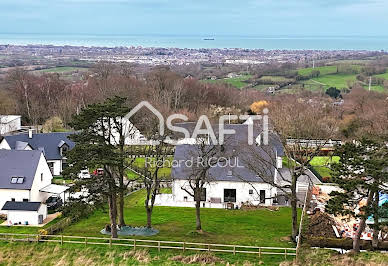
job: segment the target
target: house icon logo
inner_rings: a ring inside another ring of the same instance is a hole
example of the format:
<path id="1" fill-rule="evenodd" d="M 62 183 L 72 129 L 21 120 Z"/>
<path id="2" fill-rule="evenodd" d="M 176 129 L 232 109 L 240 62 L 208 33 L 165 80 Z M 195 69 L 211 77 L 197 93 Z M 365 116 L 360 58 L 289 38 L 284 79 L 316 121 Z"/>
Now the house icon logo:
<path id="1" fill-rule="evenodd" d="M 164 136 L 165 130 L 165 123 L 164 118 L 160 112 L 147 101 L 142 101 L 134 107 L 124 118 L 128 120 L 133 116 L 141 109 L 144 107 L 146 108 L 154 114 L 159 120 L 159 134 L 160 136 Z"/>

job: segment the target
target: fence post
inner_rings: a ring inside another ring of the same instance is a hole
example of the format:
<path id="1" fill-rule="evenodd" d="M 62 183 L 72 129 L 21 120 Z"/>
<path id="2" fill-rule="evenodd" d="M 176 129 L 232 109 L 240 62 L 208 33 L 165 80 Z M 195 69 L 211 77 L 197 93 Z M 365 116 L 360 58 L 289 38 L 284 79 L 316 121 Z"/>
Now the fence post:
<path id="1" fill-rule="evenodd" d="M 133 243 L 134 241 L 133 247 L 134 245 L 134 250 L 136 250 L 136 239 L 134 239 L 134 240 Z"/>
<path id="2" fill-rule="evenodd" d="M 187 243 L 183 242 L 183 252 L 185 252 L 186 248 L 186 244 Z"/>
<path id="3" fill-rule="evenodd" d="M 159 253 L 161 248 L 160 247 L 161 245 L 159 240 L 158 242 L 158 251 Z"/>
<path id="4" fill-rule="evenodd" d="M 61 245 L 63 245 L 63 242 L 64 238 L 63 240 L 63 235 L 61 235 Z"/>
<path id="5" fill-rule="evenodd" d="M 233 255 L 236 255 L 236 246 L 233 246 Z"/>
<path id="6" fill-rule="evenodd" d="M 261 248 L 259 248 L 259 258 L 261 258 Z"/>
<path id="7" fill-rule="evenodd" d="M 211 248 L 210 250 L 210 244 L 208 244 L 208 250 L 210 253 Z"/>
<path id="8" fill-rule="evenodd" d="M 112 235 L 109 239 L 109 246 L 112 247 Z"/>
<path id="9" fill-rule="evenodd" d="M 85 237 L 85 246 L 87 246 L 87 237 Z"/>
<path id="10" fill-rule="evenodd" d="M 285 260 L 287 257 L 287 249 L 285 247 Z"/>

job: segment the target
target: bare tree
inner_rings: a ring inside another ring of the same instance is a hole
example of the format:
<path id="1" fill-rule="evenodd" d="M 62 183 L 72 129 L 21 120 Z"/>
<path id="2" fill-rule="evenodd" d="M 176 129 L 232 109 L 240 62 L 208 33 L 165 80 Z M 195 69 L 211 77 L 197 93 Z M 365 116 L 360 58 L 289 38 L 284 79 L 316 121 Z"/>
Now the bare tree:
<path id="1" fill-rule="evenodd" d="M 185 145 L 179 146 L 176 148 L 187 148 L 185 156 L 187 159 L 192 160 L 192 167 L 190 167 L 188 179 L 184 186 L 180 188 L 194 198 L 196 211 L 196 230 L 202 231 L 201 217 L 200 210 L 201 195 L 203 191 L 205 185 L 209 183 L 213 179 L 210 173 L 210 170 L 218 156 L 221 148 L 219 145 L 213 145 L 206 139 L 198 138 L 196 145 Z"/>
<path id="2" fill-rule="evenodd" d="M 311 160 L 316 156 L 320 154 L 322 148 L 328 144 L 336 129 L 335 121 L 331 117 L 330 112 L 317 106 L 312 106 L 308 103 L 302 103 L 296 104 L 293 102 L 274 106 L 274 104 L 272 110 L 268 145 L 254 145 L 242 144 L 239 148 L 239 154 L 247 168 L 256 173 L 264 182 L 269 184 L 278 189 L 290 202 L 292 213 L 292 237 L 295 242 L 298 231 L 297 215 L 298 201 L 304 199 L 298 199 L 297 190 L 297 184 L 302 178 L 307 179 L 310 184 L 313 175 L 309 169 Z M 286 166 L 279 170 L 280 164 L 284 161 Z M 281 154 L 276 146 L 281 146 Z"/>

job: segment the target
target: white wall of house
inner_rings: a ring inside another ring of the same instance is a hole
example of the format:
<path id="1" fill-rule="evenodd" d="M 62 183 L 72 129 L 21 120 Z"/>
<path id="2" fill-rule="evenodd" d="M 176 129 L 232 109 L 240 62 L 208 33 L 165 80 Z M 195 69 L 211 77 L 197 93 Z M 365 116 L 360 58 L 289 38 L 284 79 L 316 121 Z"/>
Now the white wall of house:
<path id="1" fill-rule="evenodd" d="M 53 163 L 53 175 L 56 176 L 60 175 L 62 171 L 62 160 L 48 160 L 47 163 L 50 164 L 48 163 Z"/>
<path id="2" fill-rule="evenodd" d="M 0 189 L 0 214 L 6 214 L 7 211 L 3 211 L 1 210 L 6 201 L 12 201 L 12 199 L 15 199 L 15 201 L 20 201 L 20 202 L 27 198 L 28 201 L 32 201 L 30 199 L 30 191 L 28 190 L 24 190 L 6 189 Z"/>
<path id="3" fill-rule="evenodd" d="M 20 202 L 26 199 L 31 202 L 40 202 L 44 203 L 50 195 L 50 193 L 40 192 L 41 189 L 51 184 L 52 178 L 53 178 L 44 156 L 42 153 L 35 173 L 34 181 L 30 190 L 3 189 L 0 189 L 0 213 L 4 214 L 6 212 L 1 210 L 6 201 L 10 201 L 13 199 Z"/>
<path id="4" fill-rule="evenodd" d="M 39 215 L 43 215 L 43 220 L 47 218 L 47 206 L 44 204 L 42 204 L 39 209 L 38 211 L 17 211 L 11 210 L 13 211 L 7 211 L 7 222 L 13 224 L 17 223 L 26 224 L 27 221 L 29 225 L 39 225 Z"/>
<path id="5" fill-rule="evenodd" d="M 8 115 L 6 116 L 0 116 L 0 135 L 3 135 L 13 131 L 20 130 L 21 128 L 21 116 L 13 115 Z"/>
<path id="6" fill-rule="evenodd" d="M 275 196 L 277 189 L 268 184 L 262 183 L 252 183 L 252 185 L 244 182 L 219 181 L 213 182 L 204 186 L 206 189 L 206 201 L 203 201 L 201 207 L 216 208 L 226 208 L 226 202 L 224 202 L 224 189 L 236 189 L 236 201 L 234 204 L 240 207 L 242 203 L 249 202 L 256 205 L 259 204 L 268 205 L 272 205 L 273 199 L 270 198 Z M 172 184 L 172 194 L 162 194 L 157 196 L 155 203 L 155 205 L 164 206 L 171 206 L 194 207 L 194 199 L 186 192 L 181 187 L 188 187 L 189 184 L 187 180 L 174 180 Z M 261 190 L 265 191 L 265 200 L 262 204 L 260 201 L 260 192 Z M 221 203 L 215 203 L 214 198 L 220 199 Z"/>
<path id="7" fill-rule="evenodd" d="M 52 175 L 45 158 L 43 154 L 41 154 L 41 155 L 38 166 L 36 171 L 34 180 L 31 189 L 31 196 L 30 201 L 37 202 L 45 202 L 49 196 L 49 194 L 40 192 L 41 189 L 51 184 L 53 176 Z"/>
<path id="8" fill-rule="evenodd" d="M 4 138 L 0 143 L 0 149 L 11 150 L 11 148 L 8 143 Z"/>

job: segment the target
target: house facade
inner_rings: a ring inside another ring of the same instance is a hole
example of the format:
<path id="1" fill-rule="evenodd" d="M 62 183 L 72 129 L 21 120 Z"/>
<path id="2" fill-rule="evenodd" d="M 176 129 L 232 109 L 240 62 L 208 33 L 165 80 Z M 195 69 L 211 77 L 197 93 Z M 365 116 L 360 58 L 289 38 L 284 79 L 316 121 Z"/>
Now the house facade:
<path id="1" fill-rule="evenodd" d="M 48 198 L 54 194 L 58 195 L 66 190 L 67 187 L 51 184 L 53 177 L 42 150 L 8 150 L 2 149 L 0 153 L 0 214 L 7 214 L 7 220 L 15 223 L 26 224 L 26 221 L 29 225 L 38 224 L 34 222 L 44 220 L 47 216 L 47 207 L 45 203 Z"/>
<path id="2" fill-rule="evenodd" d="M 37 150 L 42 152 L 47 160 L 47 163 L 52 174 L 56 176 L 60 175 L 65 167 L 67 166 L 65 154 L 68 150 L 72 149 L 76 144 L 68 138 L 72 133 L 68 132 L 64 133 L 45 133 L 33 134 L 31 129 L 28 134 L 21 134 L 9 136 L 4 136 L 3 140 L 0 143 L 0 149 L 13 150 Z"/>
<path id="3" fill-rule="evenodd" d="M 236 133 L 227 140 L 217 155 L 217 160 L 227 158 L 228 163 L 213 165 L 207 172 L 207 181 L 204 185 L 201 195 L 201 207 L 214 208 L 226 208 L 232 206 L 239 209 L 243 204 L 261 205 L 265 206 L 276 205 L 288 206 L 289 202 L 283 191 L 279 190 L 278 185 L 283 185 L 291 180 L 290 170 L 282 166 L 283 147 L 278 137 L 274 134 L 270 133 L 269 144 L 265 149 L 260 147 L 258 143 L 249 147 L 250 153 L 243 149 L 249 127 L 247 124 L 236 124 L 234 125 L 225 125 L 225 129 L 233 129 Z M 194 207 L 195 203 L 190 185 L 193 183 L 195 172 L 191 164 L 185 163 L 191 161 L 193 157 L 197 157 L 198 153 L 198 146 L 192 139 L 184 144 L 176 146 L 172 168 L 172 182 L 171 186 L 172 190 L 172 194 L 158 194 L 154 205 L 168 206 Z M 297 191 L 301 202 L 303 202 L 304 196 L 308 188 L 310 183 L 320 183 L 319 179 L 315 177 L 312 173 L 306 173 L 306 175 L 302 176 L 297 183 Z M 260 172 L 255 170 L 253 165 L 265 162 L 272 162 L 265 167 L 265 172 Z M 254 131 L 256 142 L 260 142 L 260 129 L 256 128 Z"/>

